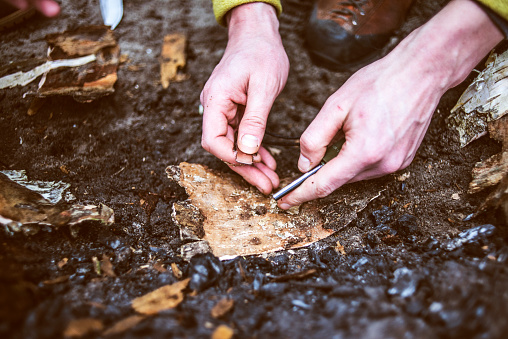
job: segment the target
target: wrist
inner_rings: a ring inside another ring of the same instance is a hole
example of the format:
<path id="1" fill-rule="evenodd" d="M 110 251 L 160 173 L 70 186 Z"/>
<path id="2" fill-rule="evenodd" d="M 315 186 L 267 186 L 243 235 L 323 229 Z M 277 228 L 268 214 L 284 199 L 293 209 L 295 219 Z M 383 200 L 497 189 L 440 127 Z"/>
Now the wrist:
<path id="1" fill-rule="evenodd" d="M 442 88 L 443 92 L 461 83 L 471 71 L 503 38 L 502 33 L 483 10 L 475 2 L 468 0 L 466 1 L 452 1 L 440 12 L 427 23 L 408 36 L 397 48 L 404 49 L 412 51 L 412 57 L 416 64 L 420 74 L 429 75 L 433 82 Z"/>
<path id="2" fill-rule="evenodd" d="M 228 29 L 228 34 L 230 38 L 239 32 L 250 32 L 254 33 L 264 30 L 274 33 L 274 31 L 278 33 L 279 25 L 276 8 L 271 5 L 263 2 L 254 2 L 252 3 L 247 3 L 236 7 L 229 11 L 226 17 L 226 21 Z"/>

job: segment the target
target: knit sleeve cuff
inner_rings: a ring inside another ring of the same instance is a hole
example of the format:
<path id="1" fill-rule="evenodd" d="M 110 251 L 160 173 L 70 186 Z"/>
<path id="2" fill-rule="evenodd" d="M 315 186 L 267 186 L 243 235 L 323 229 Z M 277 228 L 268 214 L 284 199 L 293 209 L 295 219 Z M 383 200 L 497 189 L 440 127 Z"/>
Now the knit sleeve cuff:
<path id="1" fill-rule="evenodd" d="M 263 2 L 271 5 L 275 7 L 278 15 L 282 12 L 282 8 L 280 0 L 213 0 L 213 9 L 216 19 L 219 24 L 223 26 L 227 26 L 225 19 L 226 14 L 233 8 L 243 4 L 255 2 Z"/>

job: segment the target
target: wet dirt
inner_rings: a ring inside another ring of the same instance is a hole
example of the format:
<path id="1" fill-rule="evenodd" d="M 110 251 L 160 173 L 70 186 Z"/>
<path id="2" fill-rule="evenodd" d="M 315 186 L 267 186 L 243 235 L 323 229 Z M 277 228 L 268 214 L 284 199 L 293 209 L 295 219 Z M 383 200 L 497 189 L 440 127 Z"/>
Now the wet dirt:
<path id="1" fill-rule="evenodd" d="M 380 337 L 456 337 L 499 338 L 507 332 L 508 296 L 508 248 L 502 221 L 490 212 L 468 221 L 461 221 L 476 210 L 489 192 L 468 195 L 467 190 L 474 164 L 500 151 L 500 144 L 485 137 L 460 150 L 456 135 L 446 127 L 445 119 L 474 74 L 464 83 L 444 94 L 415 160 L 404 172 L 346 187 L 359 192 L 379 185 L 385 190 L 337 234 L 304 249 L 218 262 L 214 256 L 198 256 L 188 263 L 181 260 L 179 230 L 171 218 L 171 203 L 187 199 L 184 190 L 166 177 L 165 167 L 183 162 L 200 163 L 219 171 L 230 171 L 225 165 L 200 147 L 201 119 L 198 108 L 200 91 L 224 51 L 227 40 L 226 30 L 215 23 L 209 0 L 147 1 L 125 1 L 125 16 L 115 31 L 122 53 L 128 54 L 129 61 L 120 67 L 114 94 L 84 105 L 69 98 L 48 98 L 35 116 L 26 115 L 38 83 L 0 91 L 0 169 L 24 169 L 33 180 L 61 180 L 72 185 L 71 191 L 80 204 L 105 204 L 114 209 L 116 221 L 110 228 L 92 223 L 83 224 L 76 239 L 65 228 L 32 236 L 0 234 L 0 333 L 2 337 L 59 338 L 73 319 L 98 318 L 106 328 L 134 314 L 130 301 L 160 287 L 177 281 L 170 268 L 175 263 L 197 294 L 188 294 L 178 307 L 149 317 L 117 336 L 126 337 L 209 337 L 219 325 L 228 325 L 238 337 Z M 303 47 L 303 31 L 313 2 L 301 0 L 285 1 L 280 30 L 292 66 L 288 83 L 275 103 L 268 124 L 270 132 L 290 136 L 300 135 L 325 101 L 353 72 L 335 73 L 313 65 Z M 85 25 L 102 24 L 98 1 L 75 0 L 62 3 L 62 15 L 54 21 L 36 17 L 1 34 L 0 68 L 14 61 L 41 58 L 46 54 L 45 35 Z M 186 73 L 190 78 L 163 89 L 159 82 L 159 58 L 164 35 L 183 31 L 188 40 Z M 431 17 L 446 1 L 417 1 L 397 38 L 402 37 Z M 280 147 L 282 153 L 276 156 L 280 177 L 297 175 L 298 148 Z M 326 199 L 328 206 L 321 211 L 329 229 L 339 228 L 341 195 L 339 191 Z M 94 258 L 109 257 L 116 277 L 96 274 Z M 224 296 L 235 301 L 231 310 L 217 319 L 210 312 Z M 406 181 L 397 180 L 399 175 L 410 172 Z M 295 272 L 313 273 L 285 277 Z"/>

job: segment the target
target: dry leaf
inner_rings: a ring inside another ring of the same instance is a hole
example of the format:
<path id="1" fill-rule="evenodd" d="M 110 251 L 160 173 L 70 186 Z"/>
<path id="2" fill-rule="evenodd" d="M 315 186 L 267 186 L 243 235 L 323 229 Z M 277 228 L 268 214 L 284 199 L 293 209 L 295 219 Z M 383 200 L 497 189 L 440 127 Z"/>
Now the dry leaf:
<path id="1" fill-rule="evenodd" d="M 104 336 L 107 336 L 114 335 L 122 333 L 131 328 L 134 327 L 146 318 L 146 316 L 137 315 L 133 315 L 126 318 L 117 322 L 111 327 L 104 332 L 103 333 Z"/>
<path id="2" fill-rule="evenodd" d="M 114 271 L 113 268 L 113 266 L 111 262 L 109 257 L 104 254 L 103 255 L 102 260 L 100 266 L 102 271 L 104 275 L 111 277 L 115 277 L 117 276 Z"/>
<path id="3" fill-rule="evenodd" d="M 220 318 L 224 316 L 226 314 L 233 308 L 234 304 L 234 300 L 226 298 L 222 298 L 212 309 L 211 312 L 211 316 L 214 318 Z"/>
<path id="4" fill-rule="evenodd" d="M 167 285 L 162 287 L 143 296 L 137 298 L 132 301 L 132 307 L 139 313 L 149 315 L 155 314 L 161 311 L 173 308 L 179 305 L 183 300 L 184 296 L 182 291 L 186 288 L 191 278 L 187 278 L 187 279 L 177 282 L 171 285 Z"/>
<path id="5" fill-rule="evenodd" d="M 219 325 L 212 334 L 211 339 L 230 339 L 233 337 L 234 333 L 234 331 L 229 327 L 225 325 Z"/>
<path id="6" fill-rule="evenodd" d="M 186 48 L 186 38 L 184 34 L 180 33 L 165 35 L 162 48 L 161 57 L 161 83 L 164 88 L 168 88 L 170 81 L 181 81 L 187 78 L 185 75 L 178 74 L 178 69 L 185 67 L 186 61 L 185 46 Z"/>
<path id="7" fill-rule="evenodd" d="M 101 321 L 97 319 L 89 318 L 83 318 L 81 319 L 76 319 L 71 321 L 64 332 L 64 337 L 81 337 L 94 332 L 103 331 L 103 325 Z"/>
<path id="8" fill-rule="evenodd" d="M 60 270 L 61 269 L 67 264 L 68 260 L 68 258 L 64 258 L 58 262 L 57 266 Z"/>

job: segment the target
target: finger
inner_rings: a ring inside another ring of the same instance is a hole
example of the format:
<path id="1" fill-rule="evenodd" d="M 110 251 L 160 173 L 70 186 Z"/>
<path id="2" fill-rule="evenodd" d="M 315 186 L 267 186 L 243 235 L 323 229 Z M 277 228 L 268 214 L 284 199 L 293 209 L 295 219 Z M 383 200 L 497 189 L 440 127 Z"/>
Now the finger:
<path id="1" fill-rule="evenodd" d="M 357 156 L 358 152 L 346 141 L 341 152 L 338 156 L 331 160 L 316 173 L 304 181 L 302 185 L 278 201 L 278 205 L 283 209 L 287 209 L 293 206 L 299 205 L 308 201 L 327 196 L 340 187 L 355 177 L 364 170 L 363 164 L 361 158 Z"/>
<path id="2" fill-rule="evenodd" d="M 258 154 L 260 155 L 263 163 L 269 168 L 273 171 L 275 171 L 277 166 L 276 162 L 274 158 L 271 154 L 266 148 L 262 147 L 260 147 Z"/>
<path id="3" fill-rule="evenodd" d="M 272 189 L 278 187 L 280 183 L 280 181 L 278 176 L 274 171 L 264 164 L 260 163 L 256 164 L 253 165 L 257 168 L 267 176 L 270 180 L 272 184 Z M 265 194 L 268 194 L 272 192 L 270 190 L 269 192 L 265 192 Z"/>
<path id="4" fill-rule="evenodd" d="M 60 12 L 60 7 L 55 1 L 51 0 L 30 0 L 31 4 L 40 12 L 45 16 L 48 17 L 53 17 L 57 16 Z"/>
<path id="5" fill-rule="evenodd" d="M 211 100 L 206 100 L 203 104 L 204 109 L 203 116 L 202 147 L 207 151 L 222 160 L 231 163 L 236 163 L 236 156 L 234 150 L 234 131 L 232 127 L 229 123 L 229 119 L 235 116 L 236 112 L 236 105 L 231 100 L 218 97 L 217 99 Z"/>
<path id="6" fill-rule="evenodd" d="M 249 183 L 255 186 L 258 190 L 264 194 L 269 194 L 273 189 L 272 181 L 258 166 L 261 164 L 257 164 L 253 165 L 249 165 L 236 167 L 232 166 L 229 166 L 232 170 L 240 175 Z"/>
<path id="7" fill-rule="evenodd" d="M 300 141 L 300 155 L 298 163 L 299 170 L 303 172 L 307 172 L 319 164 L 326 152 L 327 146 L 331 143 L 333 139 L 341 129 L 345 118 L 347 114 L 347 110 L 337 104 L 340 101 L 336 98 L 331 97 L 327 101 L 319 113 L 302 135 Z"/>
<path id="8" fill-rule="evenodd" d="M 267 86 L 264 84 L 257 84 L 253 81 L 250 82 L 248 93 L 247 102 L 242 120 L 239 125 L 238 140 L 238 145 L 239 149 L 246 153 L 251 154 L 258 152 L 263 138 L 266 127 L 266 122 L 272 105 L 275 98 L 273 95 L 267 95 L 263 90 Z"/>
<path id="9" fill-rule="evenodd" d="M 29 6 L 29 4 L 27 0 L 6 0 L 6 2 L 19 9 L 24 10 L 28 8 Z"/>

